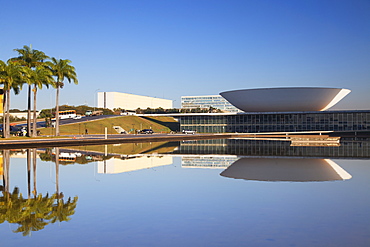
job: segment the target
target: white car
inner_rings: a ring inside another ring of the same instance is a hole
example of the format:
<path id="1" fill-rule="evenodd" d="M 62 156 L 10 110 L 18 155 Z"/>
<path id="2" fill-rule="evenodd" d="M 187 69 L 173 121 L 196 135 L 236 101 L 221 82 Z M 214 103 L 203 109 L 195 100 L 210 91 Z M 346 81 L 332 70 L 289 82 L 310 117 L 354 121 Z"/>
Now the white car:
<path id="1" fill-rule="evenodd" d="M 72 119 L 81 119 L 83 117 L 81 115 L 77 115 Z"/>
<path id="2" fill-rule="evenodd" d="M 196 132 L 197 131 L 189 130 L 183 130 L 182 133 L 185 134 L 195 134 Z"/>

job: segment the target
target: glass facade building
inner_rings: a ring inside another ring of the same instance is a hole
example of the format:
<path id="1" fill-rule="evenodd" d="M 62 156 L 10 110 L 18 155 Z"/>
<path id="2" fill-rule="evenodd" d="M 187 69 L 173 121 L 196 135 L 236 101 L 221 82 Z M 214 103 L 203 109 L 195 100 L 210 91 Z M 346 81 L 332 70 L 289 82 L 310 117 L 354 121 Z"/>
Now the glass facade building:
<path id="1" fill-rule="evenodd" d="M 227 114 L 184 114 L 176 116 L 180 123 L 180 129 L 194 130 L 200 133 L 247 133 L 270 132 L 288 132 L 311 131 L 336 131 L 345 132 L 370 131 L 370 110 L 362 110 L 360 111 L 334 111 L 312 112 L 293 112 L 271 113 L 249 113 Z"/>
<path id="2" fill-rule="evenodd" d="M 222 96 L 218 95 L 207 95 L 205 96 L 182 96 L 181 99 L 181 108 L 187 109 L 204 108 L 209 108 L 211 107 L 219 109 L 226 112 L 243 112 L 231 104 L 225 99 Z"/>

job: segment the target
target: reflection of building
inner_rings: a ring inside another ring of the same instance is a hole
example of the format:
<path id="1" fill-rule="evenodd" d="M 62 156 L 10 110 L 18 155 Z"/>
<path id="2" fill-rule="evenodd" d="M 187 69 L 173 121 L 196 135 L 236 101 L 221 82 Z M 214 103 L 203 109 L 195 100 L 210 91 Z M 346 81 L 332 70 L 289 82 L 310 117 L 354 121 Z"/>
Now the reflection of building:
<path id="1" fill-rule="evenodd" d="M 113 158 L 108 160 L 100 161 L 98 163 L 98 173 L 110 173 L 110 174 L 127 172 L 157 167 L 161 166 L 170 165 L 174 162 L 171 156 L 131 156 L 133 157 L 128 157 L 124 159 L 119 159 Z"/>
<path id="2" fill-rule="evenodd" d="M 214 155 L 210 156 L 182 156 L 182 167 L 185 168 L 206 168 L 225 169 L 238 159 L 237 156 L 227 156 L 217 155 Z"/>
<path id="3" fill-rule="evenodd" d="M 119 108 L 127 110 L 135 110 L 138 108 L 144 109 L 148 108 L 152 108 L 152 109 L 156 108 L 171 109 L 173 106 L 173 101 L 171 100 L 164 99 L 137 95 L 125 93 L 115 92 L 98 92 L 98 101 L 97 103 L 99 108 L 107 108 L 112 110 L 115 108 Z"/>
<path id="4" fill-rule="evenodd" d="M 241 110 L 240 110 L 228 102 L 226 99 L 219 95 L 208 95 L 204 96 L 182 96 L 181 99 L 181 108 L 188 109 L 205 108 L 209 108 L 211 107 L 219 109 L 226 112 L 241 112 Z"/>
<path id="5" fill-rule="evenodd" d="M 321 181 L 346 180 L 353 177 L 333 161 L 329 159 L 286 158 L 241 158 L 234 163 L 221 173 L 221 176 L 238 179 L 265 181 L 285 181 L 298 182 Z"/>
<path id="6" fill-rule="evenodd" d="M 285 141 L 257 140 L 227 139 L 213 140 L 200 140 L 191 142 L 181 143 L 181 146 L 173 154 L 186 155 L 192 154 L 203 155 L 212 155 L 216 154 L 244 156 L 281 156 L 304 157 L 324 157 L 328 158 L 332 157 L 341 158 L 370 158 L 370 142 L 368 139 L 362 140 L 342 138 L 340 146 L 327 147 L 305 146 L 291 146 L 290 143 Z"/>

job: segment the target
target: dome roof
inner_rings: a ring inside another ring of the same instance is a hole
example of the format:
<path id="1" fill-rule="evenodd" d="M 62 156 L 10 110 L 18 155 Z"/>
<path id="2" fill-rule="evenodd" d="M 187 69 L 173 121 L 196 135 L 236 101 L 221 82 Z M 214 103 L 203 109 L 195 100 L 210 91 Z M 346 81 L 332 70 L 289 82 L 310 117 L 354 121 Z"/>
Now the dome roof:
<path id="1" fill-rule="evenodd" d="M 352 91 L 348 89 L 334 88 L 302 87 L 288 87 L 284 88 L 271 88 L 249 89 L 235 90 L 222 92 L 219 94 L 236 107 L 246 112 L 283 112 L 306 111 L 323 111 L 328 109 L 333 106 L 349 93 Z"/>

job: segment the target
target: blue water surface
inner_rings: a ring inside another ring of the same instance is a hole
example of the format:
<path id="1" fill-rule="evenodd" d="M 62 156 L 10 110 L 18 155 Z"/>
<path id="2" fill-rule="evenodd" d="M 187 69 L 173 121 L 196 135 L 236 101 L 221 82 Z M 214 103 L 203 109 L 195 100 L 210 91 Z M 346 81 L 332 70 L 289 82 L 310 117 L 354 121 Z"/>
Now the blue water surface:
<path id="1" fill-rule="evenodd" d="M 80 164 L 59 165 L 59 191 L 64 193 L 64 201 L 69 197 L 78 197 L 77 207 L 70 220 L 46 225 L 44 229 L 32 232 L 26 236 L 13 232 L 17 227 L 16 223 L 3 222 L 0 226 L 1 246 L 184 246 L 370 246 L 370 160 L 333 159 L 333 161 L 353 177 L 349 179 L 332 181 L 312 182 L 264 181 L 230 178 L 219 175 L 225 169 L 189 168 L 182 166 L 182 156 L 173 157 L 171 164 L 124 172 L 107 174 L 99 172 L 100 162 Z M 37 158 L 37 193 L 52 194 L 56 191 L 55 162 L 42 161 Z M 10 165 L 10 191 L 18 187 L 23 196 L 27 197 L 27 169 L 26 158 L 12 158 Z"/>

